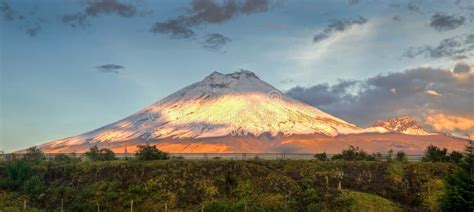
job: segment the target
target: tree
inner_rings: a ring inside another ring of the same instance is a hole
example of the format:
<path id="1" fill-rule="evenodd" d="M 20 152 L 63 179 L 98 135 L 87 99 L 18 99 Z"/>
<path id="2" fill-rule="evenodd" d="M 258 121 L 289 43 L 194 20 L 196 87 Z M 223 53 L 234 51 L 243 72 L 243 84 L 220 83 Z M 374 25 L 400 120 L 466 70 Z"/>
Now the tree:
<path id="1" fill-rule="evenodd" d="M 346 160 L 350 161 L 361 160 L 375 160 L 375 156 L 369 155 L 362 149 L 358 148 L 360 147 L 355 147 L 351 145 L 348 149 L 343 149 L 343 150 L 341 154 L 337 154 L 332 157 L 332 160 Z"/>
<path id="2" fill-rule="evenodd" d="M 458 163 L 462 160 L 463 156 L 464 157 L 462 153 L 455 151 L 454 151 L 449 155 L 449 159 L 451 162 Z"/>
<path id="3" fill-rule="evenodd" d="M 105 161 L 114 160 L 116 159 L 115 154 L 112 150 L 105 148 L 100 149 L 96 146 L 92 147 L 91 147 L 88 152 L 85 153 L 86 156 L 90 159 L 94 161 Z"/>
<path id="4" fill-rule="evenodd" d="M 327 161 L 328 159 L 327 155 L 324 151 L 324 153 L 320 153 L 316 154 L 313 156 L 316 160 L 323 161 Z"/>
<path id="5" fill-rule="evenodd" d="M 402 151 L 398 151 L 400 152 L 397 152 L 395 160 L 399 162 L 406 162 L 407 160 L 406 154 Z"/>
<path id="6" fill-rule="evenodd" d="M 138 145 L 138 149 L 136 153 L 137 158 L 140 160 L 164 160 L 169 159 L 169 154 L 165 152 L 159 150 L 156 146 L 156 145 L 151 146 L 149 145 Z"/>
<path id="7" fill-rule="evenodd" d="M 445 178 L 445 185 L 446 183 L 445 193 L 441 201 L 441 206 L 444 211 L 474 211 L 474 156 L 472 150 L 472 140 L 467 148 L 467 152 L 466 156 L 459 163 L 459 168 L 453 173 L 449 175 Z"/>
<path id="8" fill-rule="evenodd" d="M 45 156 L 41 150 L 35 146 L 27 149 L 25 154 L 24 155 L 24 159 L 26 160 L 30 160 L 34 161 L 43 160 L 45 159 Z"/>
<path id="9" fill-rule="evenodd" d="M 449 158 L 447 154 L 447 149 L 445 148 L 441 149 L 436 146 L 432 145 L 429 145 L 426 149 L 424 153 L 424 157 L 422 159 L 423 162 L 448 162 L 449 160 Z"/>

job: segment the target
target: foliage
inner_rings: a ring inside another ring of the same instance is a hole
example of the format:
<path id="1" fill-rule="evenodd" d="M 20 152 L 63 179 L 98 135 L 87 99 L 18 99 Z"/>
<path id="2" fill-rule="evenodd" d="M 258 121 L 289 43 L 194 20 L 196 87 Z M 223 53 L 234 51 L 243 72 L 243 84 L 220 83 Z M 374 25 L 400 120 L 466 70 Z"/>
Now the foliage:
<path id="1" fill-rule="evenodd" d="M 445 178 L 446 187 L 444 196 L 442 197 L 441 206 L 445 211 L 473 211 L 474 209 L 474 168 L 474 156 L 472 153 L 472 143 L 469 144 L 471 145 L 467 147 L 467 156 L 462 159 L 459 163 L 459 169 Z"/>
<path id="2" fill-rule="evenodd" d="M 136 153 L 136 155 L 139 160 L 165 160 L 170 158 L 168 153 L 161 151 L 156 147 L 156 145 L 151 146 L 149 145 L 137 145 L 138 149 Z"/>
<path id="3" fill-rule="evenodd" d="M 96 146 L 92 147 L 91 147 L 88 152 L 85 153 L 86 157 L 93 161 L 106 161 L 115 160 L 116 158 L 115 154 L 112 150 L 105 148 L 100 149 Z"/>
<path id="4" fill-rule="evenodd" d="M 375 153 L 372 155 L 367 154 L 364 150 L 359 148 L 360 147 L 355 147 L 351 145 L 348 149 L 343 149 L 342 153 L 340 154 L 335 154 L 332 158 L 332 160 L 338 160 L 355 161 L 368 160 L 370 161 L 381 160 L 382 157 L 380 153 Z"/>
<path id="5" fill-rule="evenodd" d="M 444 193 L 444 184 L 442 179 L 432 179 L 422 185 L 422 205 L 430 211 L 440 211 L 440 207 L 439 202 L 441 199 Z"/>
<path id="6" fill-rule="evenodd" d="M 26 160 L 35 161 L 44 160 L 45 158 L 45 157 L 42 151 L 38 148 L 34 146 L 35 147 L 28 148 L 25 153 L 23 158 Z"/>
<path id="7" fill-rule="evenodd" d="M 449 161 L 456 163 L 459 163 L 462 159 L 464 157 L 462 153 L 455 151 L 453 151 L 449 156 Z"/>
<path id="8" fill-rule="evenodd" d="M 450 162 L 459 163 L 463 157 L 463 154 L 459 152 L 455 151 L 454 151 L 450 154 L 449 155 L 446 148 L 441 149 L 433 145 L 429 145 L 426 149 L 424 153 L 424 158 L 423 156 L 422 161 L 427 162 Z"/>
<path id="9" fill-rule="evenodd" d="M 424 153 L 424 158 L 423 156 L 422 161 L 427 162 L 448 162 L 449 160 L 449 158 L 447 154 L 447 149 L 445 148 L 441 149 L 436 146 L 432 145 L 429 145 L 426 149 Z"/>
<path id="10" fill-rule="evenodd" d="M 457 165 L 442 163 L 390 163 L 374 161 L 338 161 L 262 160 L 235 161 L 227 160 L 163 160 L 145 161 L 135 160 L 95 161 L 91 160 L 66 162 L 53 160 L 47 162 L 28 165 L 29 173 L 27 180 L 22 180 L 19 186 L 8 188 L 8 199 L 15 200 L 10 202 L 15 203 L 22 195 L 29 199 L 29 205 L 47 211 L 58 211 L 62 200 L 66 211 L 95 211 L 98 203 L 102 211 L 129 211 L 130 201 L 134 200 L 134 211 L 155 211 L 164 210 L 165 206 L 171 211 L 198 211 L 204 206 L 205 211 L 280 211 L 349 211 L 365 205 L 374 195 L 395 202 L 405 208 L 413 210 L 425 210 L 436 207 L 427 193 L 434 186 L 428 186 L 427 182 L 435 182 L 454 170 Z M 7 178 L 7 167 L 17 161 L 0 164 L 0 179 Z M 374 199 L 375 204 L 386 202 L 379 207 L 384 208 L 392 203 Z M 348 195 L 352 190 L 361 194 Z"/>
<path id="11" fill-rule="evenodd" d="M 396 161 L 401 162 L 407 162 L 407 158 L 405 153 L 402 151 L 398 151 L 400 152 L 397 152 L 395 159 Z"/>
<path id="12" fill-rule="evenodd" d="M 313 156 L 316 160 L 323 161 L 327 161 L 328 159 L 327 155 L 324 151 L 324 153 L 320 153 L 316 154 Z"/>
<path id="13" fill-rule="evenodd" d="M 0 178 L 0 188 L 12 190 L 16 190 L 24 193 L 34 195 L 39 194 L 45 190 L 45 187 L 42 178 L 41 178 L 35 174 L 29 163 L 23 160 L 16 160 L 9 163 L 5 166 L 4 171 L 4 177 Z"/>
<path id="14" fill-rule="evenodd" d="M 376 195 L 369 194 L 358 192 L 343 192 L 342 198 L 346 199 L 351 201 L 348 208 L 348 211 L 402 211 L 401 208 L 394 203 L 386 199 Z"/>

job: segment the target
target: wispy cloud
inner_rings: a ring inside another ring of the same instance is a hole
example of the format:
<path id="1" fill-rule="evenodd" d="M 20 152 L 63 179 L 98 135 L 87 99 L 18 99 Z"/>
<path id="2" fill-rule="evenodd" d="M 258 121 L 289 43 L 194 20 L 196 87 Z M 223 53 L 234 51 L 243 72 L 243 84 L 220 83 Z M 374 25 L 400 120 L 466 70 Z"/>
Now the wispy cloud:
<path id="1" fill-rule="evenodd" d="M 203 47 L 210 50 L 218 50 L 222 48 L 227 43 L 232 41 L 231 39 L 219 33 L 214 33 L 207 35 L 203 43 L 202 44 Z"/>
<path id="2" fill-rule="evenodd" d="M 457 36 L 441 40 L 439 44 L 435 46 L 428 45 L 416 47 L 410 47 L 404 54 L 405 57 L 413 58 L 417 56 L 422 55 L 428 58 L 456 57 L 465 56 L 471 53 L 474 49 L 474 34 L 466 34 Z"/>
<path id="3" fill-rule="evenodd" d="M 103 73 L 110 73 L 119 74 L 122 69 L 124 69 L 124 67 L 120 65 L 112 64 L 106 64 L 104 65 L 98 66 L 95 68 L 99 69 L 97 70 Z"/>
<path id="4" fill-rule="evenodd" d="M 363 17 L 359 16 L 359 17 L 352 19 L 350 19 L 336 20 L 331 23 L 321 32 L 320 32 L 313 37 L 313 42 L 317 43 L 323 40 L 327 39 L 336 33 L 345 31 L 351 28 L 352 26 L 357 25 L 362 25 L 366 23 L 367 19 Z"/>

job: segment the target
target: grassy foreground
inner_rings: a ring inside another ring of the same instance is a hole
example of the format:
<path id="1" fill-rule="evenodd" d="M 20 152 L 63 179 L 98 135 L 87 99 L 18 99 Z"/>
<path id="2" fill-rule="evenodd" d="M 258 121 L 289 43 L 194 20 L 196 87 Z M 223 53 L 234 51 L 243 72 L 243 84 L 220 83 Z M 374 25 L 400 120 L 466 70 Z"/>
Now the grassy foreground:
<path id="1" fill-rule="evenodd" d="M 28 162 L 18 161 L 0 164 L 0 209 L 7 211 L 18 211 L 23 209 L 25 203 L 28 210 L 59 210 L 63 208 L 67 211 L 106 211 L 129 211 L 132 206 L 134 211 L 163 211 L 167 210 L 214 211 L 380 211 L 420 210 L 439 210 L 438 201 L 444 189 L 442 178 L 456 169 L 456 165 L 447 163 L 407 163 L 376 161 L 303 161 L 291 160 L 269 161 L 260 160 L 238 161 L 213 160 L 199 161 L 173 159 L 161 161 L 145 161 L 129 160 L 96 162 L 90 161 L 50 161 Z M 12 179 L 12 172 L 16 177 Z"/>

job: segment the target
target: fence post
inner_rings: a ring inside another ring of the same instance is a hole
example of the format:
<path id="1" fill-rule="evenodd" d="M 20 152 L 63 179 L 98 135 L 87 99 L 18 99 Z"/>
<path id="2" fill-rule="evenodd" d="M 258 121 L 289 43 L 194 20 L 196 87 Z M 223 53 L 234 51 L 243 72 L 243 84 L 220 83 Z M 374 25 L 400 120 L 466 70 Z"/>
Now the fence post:
<path id="1" fill-rule="evenodd" d="M 61 210 L 59 211 L 64 212 L 63 207 L 63 202 L 64 204 L 63 199 L 62 197 L 61 200 Z"/>
<path id="2" fill-rule="evenodd" d="M 131 200 L 131 210 L 129 211 L 133 212 L 133 200 Z"/>
<path id="3" fill-rule="evenodd" d="M 100 207 L 98 202 L 96 203 L 97 207 L 97 211 L 100 212 Z"/>
<path id="4" fill-rule="evenodd" d="M 201 212 L 204 212 L 204 205 L 202 203 L 201 208 Z"/>
<path id="5" fill-rule="evenodd" d="M 166 201 L 165 204 L 165 212 L 168 212 L 168 206 Z"/>
<path id="6" fill-rule="evenodd" d="M 27 204 L 26 199 L 23 201 L 23 208 L 25 212 L 26 210 Z"/>

